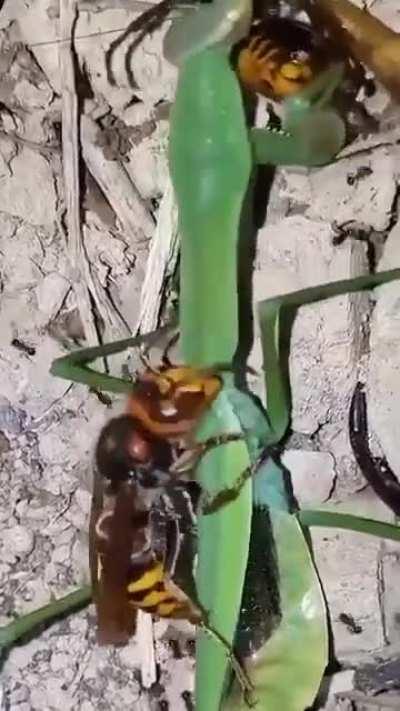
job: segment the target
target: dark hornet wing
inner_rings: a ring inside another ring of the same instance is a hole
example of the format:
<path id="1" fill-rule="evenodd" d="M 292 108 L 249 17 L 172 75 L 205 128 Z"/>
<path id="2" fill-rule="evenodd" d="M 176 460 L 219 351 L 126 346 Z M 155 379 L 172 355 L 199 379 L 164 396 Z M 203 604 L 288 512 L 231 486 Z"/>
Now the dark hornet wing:
<path id="1" fill-rule="evenodd" d="M 127 643 L 131 635 L 135 633 L 136 612 L 129 603 L 127 585 L 129 577 L 130 561 L 132 546 L 132 535 L 136 535 L 133 523 L 137 520 L 138 504 L 135 487 L 126 482 L 120 484 L 116 493 L 105 492 L 103 482 L 100 481 L 100 486 L 103 490 L 101 498 L 97 490 L 93 498 L 90 532 L 89 560 L 97 615 L 97 637 L 99 644 L 111 644 L 118 645 Z M 140 516 L 142 521 L 142 510 Z M 99 487 L 97 483 L 95 489 Z M 144 515 L 148 515 L 145 510 Z"/>

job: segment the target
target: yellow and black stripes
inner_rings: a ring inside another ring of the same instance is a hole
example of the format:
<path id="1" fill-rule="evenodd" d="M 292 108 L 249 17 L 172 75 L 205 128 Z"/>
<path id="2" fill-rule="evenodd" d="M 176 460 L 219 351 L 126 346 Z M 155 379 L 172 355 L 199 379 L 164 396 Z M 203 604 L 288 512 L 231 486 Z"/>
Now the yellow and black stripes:
<path id="1" fill-rule="evenodd" d="M 128 583 L 127 587 L 129 600 L 131 604 L 152 614 L 158 614 L 158 607 L 167 601 L 174 602 L 170 597 L 165 587 L 164 582 L 166 572 L 162 563 L 158 561 L 154 561 L 152 565 L 146 570 L 136 579 Z"/>
<path id="2" fill-rule="evenodd" d="M 137 608 L 161 617 L 183 618 L 198 623 L 201 618 L 200 612 L 191 599 L 194 592 L 193 565 L 197 535 L 195 510 L 200 496 L 199 488 L 193 481 L 186 484 L 171 488 L 169 492 L 162 495 L 152 513 L 151 518 L 152 540 L 155 546 L 149 553 L 146 560 L 131 566 L 130 579 L 127 587 L 129 603 Z M 157 558 L 155 553 L 157 536 L 163 537 L 164 543 L 163 559 Z"/>
<path id="3" fill-rule="evenodd" d="M 160 617 L 170 617 L 191 619 L 193 616 L 193 605 L 184 593 L 175 586 L 169 579 L 168 573 L 159 561 L 155 561 L 152 566 L 147 570 L 136 580 L 129 583 L 127 587 L 128 591 L 128 597 L 130 604 L 137 608 Z"/>

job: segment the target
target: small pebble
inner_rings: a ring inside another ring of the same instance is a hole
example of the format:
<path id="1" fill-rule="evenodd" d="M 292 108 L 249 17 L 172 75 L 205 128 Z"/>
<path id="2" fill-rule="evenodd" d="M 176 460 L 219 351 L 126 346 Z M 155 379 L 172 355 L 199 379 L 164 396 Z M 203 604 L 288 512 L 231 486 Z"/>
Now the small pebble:
<path id="1" fill-rule="evenodd" d="M 1 540 L 4 550 L 16 556 L 20 556 L 29 555 L 32 551 L 34 547 L 34 536 L 32 531 L 20 525 L 16 525 L 3 531 Z"/>

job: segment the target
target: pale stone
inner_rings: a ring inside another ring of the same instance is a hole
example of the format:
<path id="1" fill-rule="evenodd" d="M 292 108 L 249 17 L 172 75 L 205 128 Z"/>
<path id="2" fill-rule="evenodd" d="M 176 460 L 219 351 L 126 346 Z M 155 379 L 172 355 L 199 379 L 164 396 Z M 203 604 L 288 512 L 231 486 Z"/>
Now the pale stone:
<path id="1" fill-rule="evenodd" d="M 86 700 L 86 701 L 83 702 L 80 707 L 81 711 L 96 711 L 95 706 L 94 708 L 93 704 Z"/>
<path id="2" fill-rule="evenodd" d="M 44 82 L 37 86 L 27 80 L 21 79 L 17 84 L 14 92 L 17 99 L 24 108 L 34 110 L 40 108 L 45 108 L 50 103 L 53 96 L 53 93 L 48 84 Z"/>
<path id="3" fill-rule="evenodd" d="M 25 1 L 23 11 L 17 13 L 19 29 L 22 37 L 29 45 L 33 44 L 32 50 L 39 64 L 55 91 L 61 93 L 59 64 L 57 39 L 58 37 L 58 25 L 56 20 L 52 18 L 47 11 L 53 3 L 53 0 L 38 0 L 27 7 Z M 35 34 L 35 42 L 32 44 L 32 33 L 33 27 Z M 10 5 L 15 4 L 15 0 L 11 0 Z M 43 41 L 44 45 L 40 46 Z"/>
<path id="4" fill-rule="evenodd" d="M 70 557 L 70 561 L 76 574 L 80 579 L 88 581 L 89 577 L 89 544 L 88 539 L 85 543 L 78 539 L 73 545 L 71 551 Z"/>
<path id="5" fill-rule="evenodd" d="M 14 689 L 10 695 L 9 702 L 10 704 L 10 708 L 12 708 L 18 704 L 18 711 L 20 710 L 20 704 L 28 700 L 29 696 L 29 689 L 25 686 L 19 685 Z M 0 709 L 3 708 L 0 702 Z"/>
<path id="6" fill-rule="evenodd" d="M 129 669 L 138 669 L 140 665 L 140 657 L 139 646 L 135 636 L 128 644 L 121 648 L 118 652 L 118 656 L 121 664 Z"/>
<path id="7" fill-rule="evenodd" d="M 24 147 L 12 161 L 12 176 L 0 179 L 0 210 L 6 211 L 25 220 L 29 223 L 35 225 L 43 225 L 53 222 L 56 218 L 56 196 L 53 176 L 49 163 L 36 151 Z M 40 192 L 36 189 L 39 184 Z"/>
<path id="8" fill-rule="evenodd" d="M 384 639 L 380 606 L 380 589 L 377 574 L 378 557 L 380 549 L 380 541 L 372 537 L 346 531 L 340 531 L 332 529 L 312 528 L 311 533 L 316 564 L 328 603 L 335 643 L 335 654 L 340 661 L 347 656 L 366 651 L 379 649 L 384 643 Z M 361 626 L 361 633 L 355 634 L 340 619 L 341 612 L 352 616 L 356 625 Z"/>
<path id="9" fill-rule="evenodd" d="M 322 691 L 327 693 L 325 704 L 317 707 L 322 711 L 339 711 L 337 700 L 335 696 L 337 693 L 350 691 L 354 689 L 354 678 L 355 672 L 351 669 L 347 670 L 341 671 L 334 675 L 324 679 L 322 686 Z"/>
<path id="10" fill-rule="evenodd" d="M 400 576 L 400 544 L 398 541 L 397 546 L 397 555 L 391 554 L 384 556 L 381 563 L 382 589 L 382 604 L 384 612 L 384 627 L 386 640 L 390 644 L 400 644 L 400 606 L 399 602 Z"/>
<path id="11" fill-rule="evenodd" d="M 50 664 L 52 672 L 57 673 L 61 671 L 66 669 L 68 665 L 70 660 L 68 655 L 63 653 L 53 653 L 51 659 Z"/>
<path id="12" fill-rule="evenodd" d="M 297 312 L 291 338 L 290 372 L 292 391 L 292 430 L 311 435 L 327 422 L 337 421 L 342 428 L 347 419 L 347 407 L 354 385 L 355 376 L 354 369 L 360 354 L 361 333 L 360 328 L 364 313 L 368 306 L 368 297 L 357 294 L 349 296 L 343 296 L 303 307 Z M 328 225 L 299 216 L 287 217 L 276 225 L 266 226 L 260 233 L 254 281 L 254 297 L 256 301 L 322 283 L 359 275 L 366 272 L 366 258 L 364 245 L 350 241 L 341 245 L 339 251 L 332 243 L 332 232 Z M 348 441 L 347 452 L 351 454 Z"/>
<path id="13" fill-rule="evenodd" d="M 15 556 L 22 556 L 29 555 L 33 549 L 35 540 L 33 532 L 29 529 L 21 525 L 17 525 L 10 528 L 3 530 L 1 536 L 1 544 L 8 553 Z"/>
<path id="14" fill-rule="evenodd" d="M 61 306 L 71 286 L 65 277 L 54 272 L 45 276 L 39 283 L 36 292 L 37 303 L 39 310 L 45 314 L 48 321 L 55 317 Z"/>
<path id="15" fill-rule="evenodd" d="M 11 667 L 15 670 L 27 667 L 31 664 L 34 655 L 45 650 L 46 646 L 42 640 L 35 639 L 22 646 L 16 646 L 11 649 L 8 657 L 8 661 Z"/>
<path id="16" fill-rule="evenodd" d="M 48 604 L 50 600 L 50 595 L 49 588 L 46 586 L 41 578 L 34 578 L 29 580 L 26 586 L 27 596 L 29 595 L 29 601 L 24 601 L 17 606 L 17 611 L 20 615 L 29 613 L 44 605 Z"/>
<path id="17" fill-rule="evenodd" d="M 59 545 L 54 549 L 51 560 L 53 564 L 60 564 L 65 563 L 69 560 L 70 556 L 70 550 L 71 550 L 69 545 Z"/>
<path id="18" fill-rule="evenodd" d="M 339 224 L 353 221 L 362 226 L 380 231 L 387 229 L 390 225 L 393 201 L 396 193 L 396 177 L 400 152 L 397 147 L 383 147 L 377 149 L 370 155 L 354 156 L 353 161 L 342 160 L 311 173 L 310 178 L 312 193 L 312 200 L 306 214 L 312 219 L 318 218 Z M 371 173 L 351 185 L 346 181 L 349 173 L 356 174 L 358 169 L 366 166 L 371 169 Z"/>
<path id="19" fill-rule="evenodd" d="M 333 456 L 326 452 L 316 452 L 290 449 L 285 451 L 282 457 L 282 463 L 290 472 L 294 493 L 301 508 L 318 504 L 326 501 L 329 497 L 333 487 L 335 478 L 335 470 Z"/>
<path id="20" fill-rule="evenodd" d="M 91 493 L 84 489 L 78 488 L 75 493 L 75 498 L 78 505 L 82 512 L 86 515 L 90 514 L 91 502 Z"/>

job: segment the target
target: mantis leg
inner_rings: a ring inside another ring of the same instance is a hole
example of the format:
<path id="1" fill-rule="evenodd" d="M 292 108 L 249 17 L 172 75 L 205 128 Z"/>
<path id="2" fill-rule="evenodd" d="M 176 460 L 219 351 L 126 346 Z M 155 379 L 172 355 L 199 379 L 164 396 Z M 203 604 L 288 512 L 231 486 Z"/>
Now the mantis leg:
<path id="1" fill-rule="evenodd" d="M 97 359 L 117 354 L 133 347 L 139 348 L 142 344 L 155 345 L 163 335 L 168 333 L 176 325 L 170 324 L 151 333 L 133 337 L 110 343 L 78 350 L 66 356 L 60 357 L 53 361 L 50 371 L 52 375 L 77 383 L 81 383 L 100 390 L 117 393 L 130 393 L 133 385 L 130 381 L 93 370 L 87 365 Z"/>
<path id="2" fill-rule="evenodd" d="M 363 533 L 374 536 L 391 540 L 400 541 L 400 526 L 376 520 L 345 513 L 340 513 L 330 510 L 319 509 L 315 510 L 302 510 L 295 515 L 302 526 L 311 527 L 311 526 L 335 528 Z"/>
<path id="3" fill-rule="evenodd" d="M 256 128 L 251 131 L 251 139 L 255 161 L 262 164 L 283 165 L 319 166 L 330 162 L 342 147 L 345 141 L 345 124 L 336 112 L 329 107 L 329 102 L 343 75 L 343 65 L 336 65 L 321 74 L 305 89 L 295 96 L 288 99 L 284 102 L 284 112 L 283 131 Z"/>
<path id="4" fill-rule="evenodd" d="M 167 34 L 164 41 L 164 55 L 169 62 L 177 65 L 181 64 L 190 56 L 201 52 L 211 47 L 220 48 L 228 55 L 231 47 L 249 32 L 252 15 L 252 0 L 217 0 L 211 3 L 202 4 L 199 8 L 187 11 L 184 15 L 184 19 L 173 24 Z"/>
<path id="5" fill-rule="evenodd" d="M 205 634 L 215 641 L 224 648 L 228 660 L 247 703 L 250 708 L 253 704 L 252 699 L 253 685 L 244 668 L 234 653 L 231 646 L 220 633 L 204 621 L 199 626 Z"/>
<path id="6" fill-rule="evenodd" d="M 22 616 L 0 629 L 0 652 L 11 646 L 33 630 L 38 627 L 54 620 L 60 616 L 78 609 L 87 605 L 91 600 L 91 590 L 90 586 L 85 586 L 32 612 Z"/>
<path id="7" fill-rule="evenodd" d="M 266 459 L 255 472 L 253 492 L 254 516 L 268 510 L 272 535 L 271 546 L 275 549 L 278 568 L 280 620 L 273 632 L 256 652 L 243 661 L 254 685 L 258 702 L 257 709 L 282 708 L 297 711 L 313 703 L 328 657 L 328 635 L 324 600 L 306 541 L 301 527 L 312 525 L 340 527 L 400 540 L 400 527 L 327 511 L 301 511 L 295 515 L 289 514 L 289 499 L 284 487 L 283 470 L 271 459 Z M 344 293 L 372 287 L 389 280 L 400 278 L 400 269 L 375 275 L 321 285 L 264 301 L 259 306 L 269 417 L 272 430 L 268 435 L 268 442 L 278 442 L 283 436 L 288 426 L 290 413 L 289 382 L 286 365 L 289 341 L 284 339 L 290 332 L 295 310 L 301 305 Z M 225 710 L 231 711 L 245 708 L 240 699 L 239 692 L 235 684 Z M 287 685 L 288 674 L 293 684 Z M 255 547 L 258 541 L 252 541 Z"/>
<path id="8" fill-rule="evenodd" d="M 220 508 L 236 498 L 248 480 L 257 474 L 260 466 L 268 457 L 273 457 L 273 451 L 269 448 L 265 448 L 256 459 L 252 462 L 250 466 L 243 470 L 232 486 L 223 489 L 216 494 L 212 496 L 205 492 L 203 493 L 200 502 L 201 512 L 206 515 L 212 514 Z"/>
<path id="9" fill-rule="evenodd" d="M 161 357 L 161 366 L 168 368 L 172 367 L 172 363 L 169 357 L 170 352 L 179 339 L 179 330 L 177 330 L 169 339 L 165 347 Z M 157 373 L 160 371 L 151 365 L 150 360 L 149 354 L 152 347 L 155 344 L 147 340 L 147 342 L 142 343 L 139 349 L 139 355 L 142 362 L 145 368 Z"/>
<path id="10" fill-rule="evenodd" d="M 214 513 L 221 506 L 235 499 L 248 479 L 257 475 L 261 464 L 268 458 L 274 459 L 278 451 L 273 448 L 283 437 L 289 424 L 290 411 L 289 379 L 287 370 L 288 350 L 287 332 L 291 329 L 295 310 L 303 305 L 349 292 L 371 288 L 385 282 L 400 278 L 400 268 L 368 276 L 334 282 L 302 290 L 264 301 L 259 304 L 265 368 L 266 387 L 268 399 L 268 419 L 265 423 L 265 439 L 264 446 L 249 466 L 239 476 L 232 485 L 212 495 L 202 494 L 201 511 L 206 514 Z M 366 425 L 365 400 L 361 401 L 362 395 L 357 388 L 353 398 L 350 416 L 352 445 L 356 458 L 373 488 L 379 487 L 381 497 L 398 516 L 400 511 L 400 484 L 388 468 L 378 470 L 378 464 L 374 462 L 365 440 Z"/>
<path id="11" fill-rule="evenodd" d="M 169 468 L 169 471 L 175 479 L 174 475 L 180 475 L 193 472 L 194 467 L 198 465 L 201 458 L 212 449 L 232 442 L 244 441 L 245 437 L 243 433 L 224 433 L 222 434 L 209 437 L 204 441 L 195 444 L 184 451 Z"/>
<path id="12" fill-rule="evenodd" d="M 332 66 L 317 76 L 316 79 L 300 92 L 286 100 L 285 105 L 286 122 L 290 122 L 292 115 L 295 119 L 297 114 L 301 117 L 302 113 L 310 110 L 326 108 L 332 100 L 335 91 L 339 85 L 343 77 L 344 69 L 343 65 L 339 63 Z"/>
<path id="13" fill-rule="evenodd" d="M 284 435 L 289 424 L 290 412 L 290 399 L 288 369 L 288 358 L 290 331 L 297 308 L 303 305 L 347 293 L 352 293 L 366 289 L 370 289 L 393 280 L 400 279 L 400 269 L 394 269 L 375 274 L 363 276 L 353 279 L 342 280 L 297 291 L 262 301 L 258 304 L 259 316 L 261 327 L 267 397 L 268 401 L 268 413 L 272 428 L 272 433 L 265 445 L 269 445 L 280 441 Z"/>

